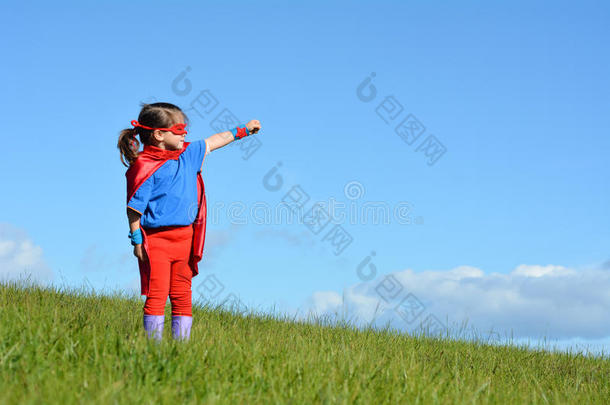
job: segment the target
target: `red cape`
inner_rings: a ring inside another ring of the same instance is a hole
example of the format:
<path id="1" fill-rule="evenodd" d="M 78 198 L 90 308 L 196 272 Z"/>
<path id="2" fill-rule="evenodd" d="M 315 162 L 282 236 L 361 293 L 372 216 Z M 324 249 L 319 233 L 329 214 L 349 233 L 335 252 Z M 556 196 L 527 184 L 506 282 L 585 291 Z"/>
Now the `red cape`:
<path id="1" fill-rule="evenodd" d="M 151 175 L 169 159 L 177 160 L 180 154 L 184 152 L 190 143 L 185 141 L 182 150 L 171 151 L 165 150 L 149 145 L 145 145 L 144 150 L 140 152 L 137 159 L 131 164 L 126 173 L 127 183 L 127 204 L 139 188 Z M 204 184 L 200 171 L 197 175 L 198 201 L 198 213 L 192 225 L 194 230 L 193 235 L 193 243 L 191 253 L 189 259 L 189 265 L 192 271 L 193 278 L 198 274 L 198 263 L 202 258 L 206 228 L 206 202 Z M 145 262 L 138 260 L 141 279 L 141 295 L 148 295 L 150 275 L 150 265 L 148 261 Z M 144 228 L 140 226 L 143 237 L 143 247 L 148 257 L 148 247 L 146 234 Z"/>

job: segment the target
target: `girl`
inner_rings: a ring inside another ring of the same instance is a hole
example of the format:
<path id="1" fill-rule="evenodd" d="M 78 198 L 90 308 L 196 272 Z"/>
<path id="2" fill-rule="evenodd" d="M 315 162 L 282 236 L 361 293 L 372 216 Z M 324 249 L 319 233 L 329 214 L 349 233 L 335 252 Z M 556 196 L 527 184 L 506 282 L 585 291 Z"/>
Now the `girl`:
<path id="1" fill-rule="evenodd" d="M 175 339 L 189 339 L 192 322 L 192 302 L 191 279 L 198 274 L 198 263 L 202 257 L 205 235 L 206 206 L 204 185 L 201 175 L 202 164 L 207 154 L 234 141 L 258 132 L 261 128 L 259 120 L 249 121 L 246 126 L 215 134 L 204 140 L 185 142 L 187 118 L 180 108 L 170 103 L 143 104 L 138 119 L 131 122 L 133 127 L 121 131 L 118 140 L 121 161 L 127 167 L 127 213 L 130 229 L 129 235 L 139 266 L 141 282 L 141 294 L 146 296 L 143 312 L 143 324 L 148 336 L 161 341 L 164 323 L 164 308 L 169 294 L 172 308 L 172 334 Z M 145 146 L 139 153 L 140 142 Z"/>

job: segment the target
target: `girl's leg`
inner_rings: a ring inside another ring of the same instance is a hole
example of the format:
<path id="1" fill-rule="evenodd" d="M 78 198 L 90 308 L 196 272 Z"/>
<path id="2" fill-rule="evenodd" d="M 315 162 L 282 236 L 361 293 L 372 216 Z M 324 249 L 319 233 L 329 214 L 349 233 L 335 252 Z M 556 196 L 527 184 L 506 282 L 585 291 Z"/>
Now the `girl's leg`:
<path id="1" fill-rule="evenodd" d="M 191 288 L 192 282 L 192 272 L 186 261 L 173 262 L 171 268 L 171 275 L 169 295 L 172 306 L 172 316 L 192 316 L 192 292 Z"/>
<path id="2" fill-rule="evenodd" d="M 169 295 L 172 306 L 172 333 L 174 338 L 188 340 L 190 337 L 190 333 L 192 322 L 192 292 L 191 288 L 192 282 L 192 271 L 188 264 L 188 258 L 190 254 L 192 243 L 192 232 L 184 230 L 182 236 L 185 238 L 181 240 L 179 249 L 176 250 L 178 260 L 174 261 L 171 266 L 171 274 Z"/>
<path id="3" fill-rule="evenodd" d="M 191 288 L 192 272 L 186 261 L 181 261 L 172 263 L 172 269 L 170 285 L 170 291 L 169 295 L 172 306 L 172 334 L 175 339 L 189 339 L 192 322 L 192 293 Z"/>
<path id="4" fill-rule="evenodd" d="M 150 338 L 151 336 L 161 341 L 164 323 L 164 313 L 169 291 L 171 264 L 171 258 L 168 257 L 167 246 L 163 238 L 159 238 L 154 234 L 149 237 L 148 242 L 149 246 L 148 253 L 150 268 L 149 290 L 143 310 L 144 313 L 143 318 L 144 328 Z"/>
<path id="5" fill-rule="evenodd" d="M 154 253 L 149 255 L 150 265 L 150 270 L 149 293 L 147 296 L 144 307 L 144 314 L 149 315 L 163 316 L 170 288 L 170 282 L 171 264 L 168 260 L 164 260 Z"/>

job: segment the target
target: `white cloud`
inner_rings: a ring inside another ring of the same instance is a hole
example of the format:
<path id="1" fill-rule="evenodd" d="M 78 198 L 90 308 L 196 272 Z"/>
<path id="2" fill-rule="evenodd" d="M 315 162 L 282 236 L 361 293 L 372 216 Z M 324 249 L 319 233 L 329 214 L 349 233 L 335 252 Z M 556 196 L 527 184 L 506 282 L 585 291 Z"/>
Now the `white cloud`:
<path id="1" fill-rule="evenodd" d="M 51 270 L 44 261 L 42 248 L 34 244 L 25 232 L 9 224 L 0 224 L 0 280 L 12 280 L 25 279 L 29 277 L 31 281 L 42 283 L 47 283 L 53 280 L 53 274 Z"/>
<path id="2" fill-rule="evenodd" d="M 462 266 L 446 271 L 429 271 L 417 272 L 405 270 L 378 277 L 374 280 L 357 284 L 345 289 L 343 294 L 328 292 L 313 294 L 304 309 L 305 313 L 320 315 L 333 315 L 350 319 L 359 324 L 387 325 L 406 331 L 416 331 L 423 321 L 440 325 L 456 336 L 475 333 L 479 336 L 487 335 L 492 330 L 494 336 L 504 337 L 543 339 L 604 339 L 610 335 L 610 270 L 604 268 L 577 270 L 555 265 L 519 265 L 510 274 L 486 273 L 476 267 Z"/>
<path id="3" fill-rule="evenodd" d="M 314 293 L 310 299 L 309 306 L 312 311 L 317 314 L 331 312 L 336 308 L 341 307 L 342 301 L 342 297 L 337 293 L 333 291 L 320 291 Z"/>
<path id="4" fill-rule="evenodd" d="M 517 276 L 535 277 L 550 276 L 555 276 L 564 275 L 575 274 L 575 271 L 561 266 L 549 265 L 545 266 L 525 265 L 520 265 L 511 273 Z"/>

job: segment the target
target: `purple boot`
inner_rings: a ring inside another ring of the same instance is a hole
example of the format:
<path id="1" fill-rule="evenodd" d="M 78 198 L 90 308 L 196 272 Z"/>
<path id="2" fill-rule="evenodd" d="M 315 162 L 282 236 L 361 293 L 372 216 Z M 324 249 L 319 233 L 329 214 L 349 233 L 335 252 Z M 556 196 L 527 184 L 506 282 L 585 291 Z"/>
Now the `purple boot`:
<path id="1" fill-rule="evenodd" d="M 172 335 L 174 339 L 181 340 L 190 340 L 190 334 L 192 323 L 192 316 L 172 316 Z"/>
<path id="2" fill-rule="evenodd" d="M 147 333 L 149 338 L 152 337 L 157 340 L 161 342 L 164 323 L 164 315 L 150 315 L 144 314 L 143 320 L 144 328 Z"/>

